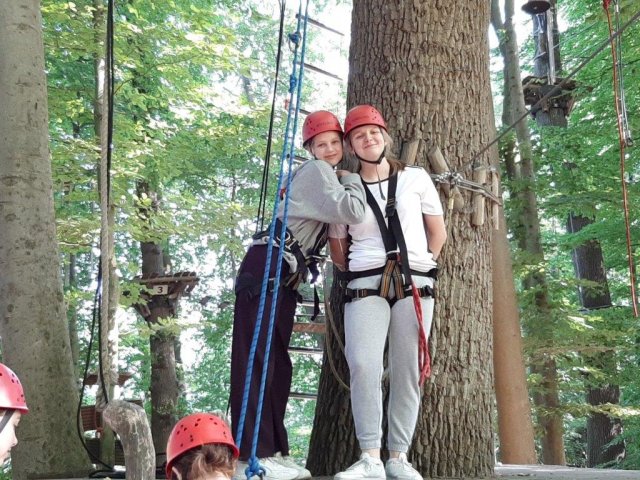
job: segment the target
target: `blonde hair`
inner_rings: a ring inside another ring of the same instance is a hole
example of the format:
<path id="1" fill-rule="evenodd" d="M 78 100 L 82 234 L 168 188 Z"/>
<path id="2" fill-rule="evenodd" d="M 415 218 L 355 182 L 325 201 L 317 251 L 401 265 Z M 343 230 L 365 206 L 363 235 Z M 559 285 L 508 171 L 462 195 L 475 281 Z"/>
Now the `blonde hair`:
<path id="1" fill-rule="evenodd" d="M 231 479 L 235 471 L 236 461 L 233 456 L 233 451 L 229 446 L 222 444 L 205 444 L 198 448 L 191 449 L 176 459 L 173 468 L 178 471 L 181 480 L 200 480 L 210 475 L 219 473 Z"/>
<path id="2" fill-rule="evenodd" d="M 355 173 L 359 173 L 361 166 L 359 160 L 353 151 L 353 148 L 350 139 L 351 132 L 343 139 L 344 147 L 344 156 L 342 161 L 337 167 Z M 393 144 L 393 140 L 384 128 L 379 127 L 385 142 L 386 148 L 385 153 L 385 157 L 390 165 L 390 174 L 396 173 L 405 169 L 406 165 L 398 160 L 392 152 Z"/>

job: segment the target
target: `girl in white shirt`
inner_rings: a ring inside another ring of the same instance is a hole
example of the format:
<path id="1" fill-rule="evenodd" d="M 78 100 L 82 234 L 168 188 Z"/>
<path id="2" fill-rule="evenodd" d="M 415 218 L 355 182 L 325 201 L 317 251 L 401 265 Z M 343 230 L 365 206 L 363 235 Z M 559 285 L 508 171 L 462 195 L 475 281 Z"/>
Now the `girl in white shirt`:
<path id="1" fill-rule="evenodd" d="M 438 255 L 446 239 L 442 208 L 438 194 L 428 174 L 420 167 L 409 167 L 389 157 L 387 150 L 391 143 L 381 112 L 369 105 L 360 105 L 350 110 L 345 120 L 345 148 L 359 160 L 359 174 L 368 193 L 365 220 L 358 225 L 331 225 L 329 233 L 332 260 L 340 268 L 348 269 L 347 295 L 352 300 L 345 305 L 345 345 L 350 374 L 351 400 L 357 437 L 362 451 L 361 459 L 346 470 L 336 475 L 335 480 L 380 479 L 422 480 L 422 476 L 408 462 L 406 454 L 411 444 L 420 404 L 420 382 L 428 365 L 424 361 L 433 312 L 433 289 Z M 390 458 L 385 467 L 380 460 L 382 429 L 382 390 L 383 358 L 387 337 L 389 343 L 388 360 L 390 387 L 388 411 L 388 445 Z M 395 183 L 395 205 L 389 205 L 389 183 Z M 414 307 L 414 296 L 419 299 L 422 312 L 421 323 Z M 401 230 L 401 240 L 392 232 Z"/>

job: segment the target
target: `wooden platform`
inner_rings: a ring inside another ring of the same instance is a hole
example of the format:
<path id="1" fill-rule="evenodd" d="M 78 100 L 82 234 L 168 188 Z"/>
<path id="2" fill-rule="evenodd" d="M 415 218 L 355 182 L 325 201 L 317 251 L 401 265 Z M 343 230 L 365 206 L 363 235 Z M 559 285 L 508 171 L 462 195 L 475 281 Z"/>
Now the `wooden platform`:
<path id="1" fill-rule="evenodd" d="M 542 465 L 499 465 L 495 467 L 495 476 L 482 478 L 474 477 L 458 477 L 454 478 L 444 477 L 434 477 L 434 480 L 468 480 L 487 480 L 491 479 L 498 480 L 587 480 L 640 480 L 640 471 L 632 470 L 592 469 Z M 332 477 L 314 477 L 314 480 L 332 480 Z"/>
<path id="2" fill-rule="evenodd" d="M 534 465 L 498 465 L 495 469 L 495 477 L 485 477 L 484 479 L 467 477 L 453 479 L 453 478 L 436 477 L 439 480 L 487 480 L 492 478 L 499 480 L 589 480 L 640 480 L 640 471 L 634 470 L 587 469 L 556 466 Z M 314 480 L 333 480 L 333 477 L 314 477 Z M 60 480 L 81 480 L 79 479 L 57 479 Z"/>
<path id="3" fill-rule="evenodd" d="M 573 480 L 600 480 L 604 479 L 627 480 L 640 480 L 640 471 L 634 470 L 597 469 L 579 468 L 545 465 L 529 465 L 525 466 L 517 465 L 500 465 L 495 468 L 497 478 L 504 479 L 516 479 Z"/>

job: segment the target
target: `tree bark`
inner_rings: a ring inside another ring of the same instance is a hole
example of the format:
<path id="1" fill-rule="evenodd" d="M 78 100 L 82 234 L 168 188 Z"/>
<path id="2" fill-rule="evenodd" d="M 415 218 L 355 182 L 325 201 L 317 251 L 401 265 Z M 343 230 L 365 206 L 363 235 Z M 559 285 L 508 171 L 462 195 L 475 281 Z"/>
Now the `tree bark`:
<path id="1" fill-rule="evenodd" d="M 353 4 L 349 83 L 347 105 L 370 103 L 380 109 L 388 123 L 390 133 L 398 145 L 417 139 L 424 139 L 417 153 L 418 164 L 424 167 L 427 153 L 433 146 L 439 146 L 453 169 L 470 179 L 473 167 L 489 166 L 489 153 L 474 159 L 474 154 L 490 141 L 490 133 L 486 126 L 491 123 L 487 36 L 489 16 L 488 4 L 461 0 L 445 2 L 387 2 L 383 0 L 355 0 Z M 411 453 L 412 462 L 424 476 L 485 476 L 493 473 L 493 440 L 491 420 L 493 397 L 491 312 L 492 304 L 491 286 L 490 221 L 479 227 L 471 226 L 469 215 L 458 215 L 448 219 L 451 233 L 446 251 L 442 256 L 431 345 L 436 348 L 432 375 L 425 385 L 425 392 Z M 348 403 L 345 392 L 336 389 L 319 401 L 318 410 L 339 415 L 344 423 L 337 424 L 335 416 L 316 418 L 316 422 L 330 422 L 334 432 L 339 431 L 345 442 L 324 441 L 325 454 L 333 458 L 350 457 L 352 435 L 345 408 Z M 344 460 L 336 460 L 331 473 L 342 467 Z"/>
<path id="2" fill-rule="evenodd" d="M 3 360 L 21 377 L 30 411 L 22 420 L 19 433 L 20 441 L 12 453 L 12 474 L 14 479 L 86 476 L 89 466 L 75 430 L 78 397 L 72 362 L 56 239 L 51 168 L 48 147 L 47 97 L 40 6 L 38 1 L 16 0 L 3 3 L 0 13 L 0 121 L 0 273 L 0 334 L 2 338 Z"/>
<path id="3" fill-rule="evenodd" d="M 104 412 L 105 421 L 120 437 L 122 442 L 126 466 L 126 480 L 155 480 L 155 453 L 153 445 L 151 432 L 146 414 L 142 407 L 125 401 L 116 400 L 109 403 Z"/>

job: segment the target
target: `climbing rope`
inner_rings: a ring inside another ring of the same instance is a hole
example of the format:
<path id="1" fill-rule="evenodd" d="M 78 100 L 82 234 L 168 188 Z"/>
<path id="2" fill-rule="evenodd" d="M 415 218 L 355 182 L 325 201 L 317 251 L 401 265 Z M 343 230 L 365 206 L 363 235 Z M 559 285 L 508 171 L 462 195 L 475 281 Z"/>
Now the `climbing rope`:
<path id="1" fill-rule="evenodd" d="M 325 314 L 329 328 L 325 328 L 325 333 L 326 341 L 325 341 L 327 357 L 329 364 L 331 370 L 339 385 L 346 390 L 350 392 L 350 388 L 342 378 L 338 372 L 335 363 L 334 354 L 332 344 L 332 335 L 343 357 L 346 358 L 344 345 L 333 316 L 332 308 L 332 304 L 330 300 L 331 295 L 327 292 L 326 283 L 326 276 L 323 276 L 323 282 L 325 305 Z M 335 281 L 339 282 L 341 281 L 336 279 Z"/>
<path id="2" fill-rule="evenodd" d="M 272 141 L 275 113 L 275 106 L 277 95 L 277 91 L 281 61 L 282 47 L 284 32 L 284 25 L 286 1 L 280 0 L 280 18 L 278 40 L 278 45 L 276 57 L 276 66 L 269 125 L 264 161 L 263 172 L 260 193 L 260 197 L 256 222 L 256 233 L 264 230 L 264 220 L 266 205 L 266 199 L 267 195 Z"/>
<path id="3" fill-rule="evenodd" d="M 438 174 L 429 174 L 432 180 L 437 183 L 449 184 L 452 188 L 457 186 L 459 188 L 481 194 L 484 196 L 501 205 L 502 203 L 501 199 L 494 194 L 481 184 L 466 179 L 458 172 L 445 172 Z"/>
<path id="4" fill-rule="evenodd" d="M 294 56 L 289 85 L 289 105 L 285 133 L 285 138 L 280 163 L 280 169 L 276 192 L 282 191 L 285 173 L 284 168 L 286 162 L 288 166 L 285 191 L 282 225 L 279 238 L 286 238 L 286 230 L 288 218 L 289 194 L 292 176 L 295 142 L 300 106 L 306 42 L 307 17 L 309 0 L 306 0 L 304 16 L 302 14 L 302 0 L 299 3 L 297 27 L 295 33 L 289 35 L 289 39 L 294 48 Z M 244 426 L 258 341 L 261 330 L 269 281 L 269 275 L 275 238 L 276 220 L 280 204 L 280 196 L 276 194 L 272 216 L 273 220 L 270 225 L 264 274 L 261 289 L 260 301 L 249 356 L 244 388 L 243 400 L 236 435 L 236 443 L 241 444 L 244 431 Z M 284 248 L 279 248 L 273 285 L 273 290 L 265 350 L 263 361 L 259 395 L 250 455 L 245 473 L 248 479 L 255 475 L 264 475 L 265 471 L 260 465 L 256 455 L 266 383 L 272 338 L 273 334 L 283 260 Z M 303 30 L 301 35 L 301 25 Z"/>
<path id="5" fill-rule="evenodd" d="M 631 138 L 626 111 L 626 103 L 624 99 L 624 88 L 622 70 L 621 32 L 617 37 L 613 35 L 614 30 L 609 6 L 613 0 L 603 0 L 603 7 L 606 13 L 610 37 L 609 35 L 613 67 L 613 84 L 619 144 L 620 160 L 620 178 L 621 182 L 626 241 L 630 287 L 634 316 L 638 318 L 638 305 L 636 291 L 635 265 L 633 255 L 628 202 L 628 195 L 626 182 L 625 147 L 631 145 Z M 616 15 L 616 22 L 619 23 L 619 1 L 614 0 Z"/>
<path id="6" fill-rule="evenodd" d="M 103 361 L 102 322 L 103 311 L 102 307 L 103 299 L 108 300 L 108 290 L 109 276 L 108 261 L 110 257 L 108 253 L 109 247 L 108 234 L 109 228 L 107 217 L 110 200 L 111 184 L 110 174 L 112 161 L 114 97 L 114 80 L 115 76 L 114 59 L 114 0 L 109 0 L 107 7 L 105 49 L 105 63 L 103 89 L 103 112 L 103 120 L 101 124 L 100 197 L 101 216 L 100 257 L 96 279 L 96 288 L 93 301 L 92 318 L 82 383 L 77 409 L 76 426 L 78 436 L 83 447 L 92 460 L 97 464 L 103 465 L 106 469 L 93 472 L 95 474 L 114 471 L 113 466 L 104 462 L 90 451 L 85 440 L 82 426 L 81 411 L 87 380 L 93 344 L 96 322 L 98 326 L 98 363 L 100 383 L 105 404 L 109 402 L 108 393 L 104 379 Z M 108 314 L 108 307 L 103 310 Z"/>

